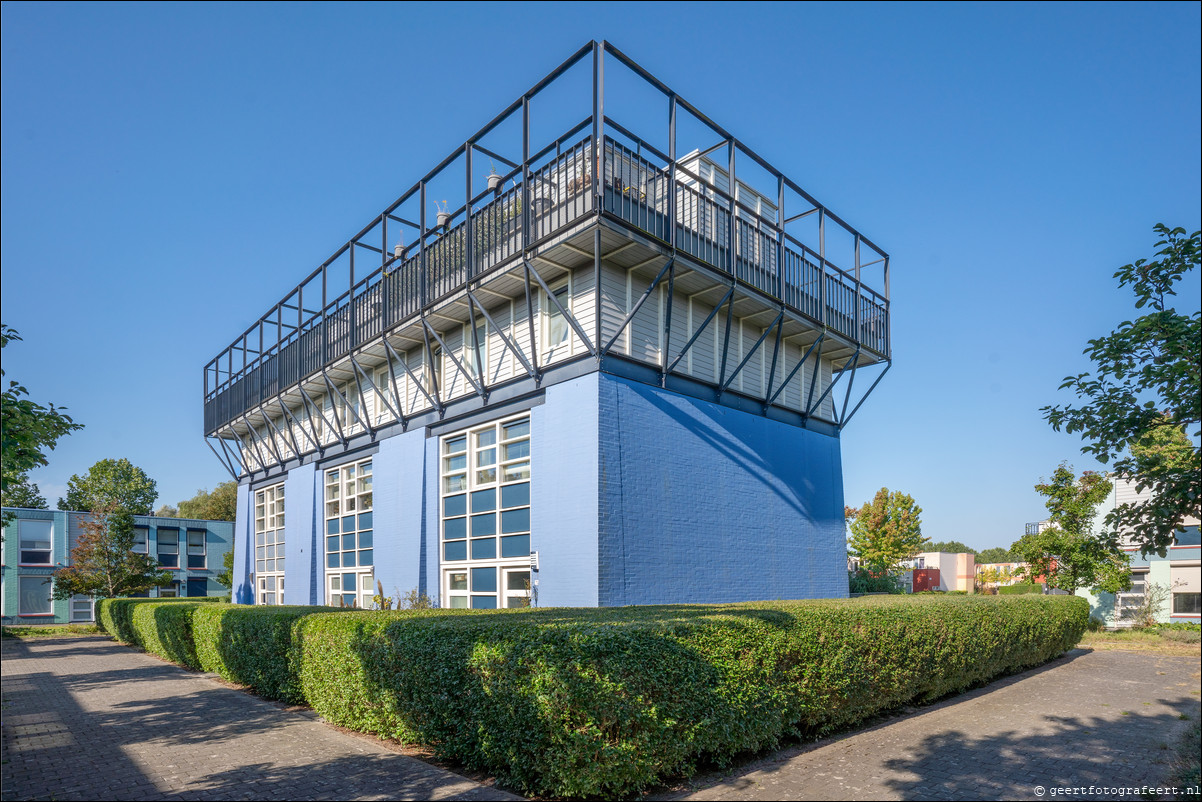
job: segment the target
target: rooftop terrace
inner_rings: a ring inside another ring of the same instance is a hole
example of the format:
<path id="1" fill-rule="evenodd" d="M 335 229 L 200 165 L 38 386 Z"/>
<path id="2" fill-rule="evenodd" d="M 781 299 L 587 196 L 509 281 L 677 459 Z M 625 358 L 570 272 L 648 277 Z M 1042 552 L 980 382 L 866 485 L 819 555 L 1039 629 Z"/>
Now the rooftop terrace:
<path id="1" fill-rule="evenodd" d="M 565 242 L 593 223 L 624 227 L 672 256 L 726 277 L 732 287 L 772 302 L 856 355 L 843 365 L 890 364 L 889 255 L 753 151 L 607 42 L 590 42 L 513 103 L 365 225 L 205 366 L 204 427 L 208 436 L 369 345 L 381 343 L 391 333 L 500 272 L 511 270 L 548 243 Z M 606 356 L 599 329 L 594 337 L 580 331 L 598 362 Z"/>

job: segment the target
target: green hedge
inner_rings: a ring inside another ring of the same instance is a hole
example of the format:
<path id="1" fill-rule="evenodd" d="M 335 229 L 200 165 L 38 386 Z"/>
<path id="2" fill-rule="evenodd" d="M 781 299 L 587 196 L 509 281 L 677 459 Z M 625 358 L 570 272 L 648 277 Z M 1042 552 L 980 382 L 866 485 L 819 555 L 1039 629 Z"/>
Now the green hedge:
<path id="1" fill-rule="evenodd" d="M 1039 583 L 1017 583 L 1010 585 L 1003 585 L 998 587 L 998 595 L 1043 594 L 1044 585 Z"/>
<path id="2" fill-rule="evenodd" d="M 107 633 L 122 642 L 149 650 L 140 631 L 134 621 L 134 614 L 138 607 L 145 605 L 216 603 L 221 600 L 217 597 L 181 597 L 179 598 L 115 598 L 98 600 L 95 606 L 95 619 L 98 626 Z M 171 636 L 166 636 L 171 641 Z"/>
<path id="3" fill-rule="evenodd" d="M 360 613 L 309 616 L 298 621 L 296 642 L 303 695 L 316 712 L 335 724 L 404 741 L 432 744 L 441 756 L 490 773 L 524 793 L 551 796 L 626 796 L 667 777 L 688 773 L 703 759 L 724 763 L 736 753 L 775 747 L 783 736 L 820 734 L 910 702 L 932 700 L 1050 660 L 1077 643 L 1086 626 L 1089 605 L 1078 597 L 961 598 L 876 597 L 845 601 L 783 602 L 720 606 L 653 607 L 587 611 L 546 610 L 475 615 Z"/>
<path id="4" fill-rule="evenodd" d="M 195 648 L 200 668 L 220 675 L 227 680 L 248 686 L 264 697 L 295 703 L 304 703 L 299 686 L 299 662 L 292 646 L 292 635 L 295 622 L 304 616 L 334 610 L 330 608 L 290 606 L 253 606 L 221 604 L 195 610 L 193 621 L 196 643 Z"/>
<path id="5" fill-rule="evenodd" d="M 103 604 L 101 617 L 133 630 L 136 643 L 187 665 L 199 665 L 268 697 L 309 704 L 327 720 L 352 729 L 431 746 L 442 757 L 492 774 L 521 792 L 553 797 L 628 796 L 656 782 L 691 772 L 701 761 L 728 762 L 739 753 L 775 747 L 784 737 L 819 735 L 908 703 L 932 700 L 1053 659 L 1079 641 L 1090 611 L 1086 600 L 1071 596 L 971 597 L 938 595 L 815 601 L 598 609 L 365 612 L 306 607 L 260 607 L 119 600 Z"/>

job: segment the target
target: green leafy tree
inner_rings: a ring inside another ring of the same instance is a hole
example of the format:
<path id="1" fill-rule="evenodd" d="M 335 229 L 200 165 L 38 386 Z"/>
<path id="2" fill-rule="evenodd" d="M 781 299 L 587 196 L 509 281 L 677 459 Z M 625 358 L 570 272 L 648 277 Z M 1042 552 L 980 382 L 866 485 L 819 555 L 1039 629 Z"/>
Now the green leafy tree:
<path id="1" fill-rule="evenodd" d="M 31 469 L 47 465 L 46 450 L 53 450 L 60 438 L 83 427 L 74 422 L 70 416 L 63 414 L 64 407 L 44 406 L 27 399 L 28 391 L 16 381 L 9 381 L 0 404 L 2 453 L 0 453 L 0 491 L 6 498 L 11 484 L 19 483 Z M 7 347 L 10 341 L 21 341 L 18 332 L 0 323 L 0 349 Z M 3 523 L 7 523 L 10 516 L 5 515 Z M 0 380 L 5 375 L 0 367 Z"/>
<path id="2" fill-rule="evenodd" d="M 206 520 L 234 521 L 236 517 L 237 483 L 233 481 L 226 481 L 216 486 L 213 491 L 199 490 L 193 498 L 180 502 L 178 509 L 178 517 Z"/>
<path id="3" fill-rule="evenodd" d="M 141 469 L 131 463 L 127 458 L 117 459 L 103 459 L 94 464 L 84 476 L 72 475 L 68 482 L 67 496 L 58 500 L 58 510 L 92 511 L 117 507 L 134 514 L 150 515 L 157 495 L 156 483 Z"/>
<path id="4" fill-rule="evenodd" d="M 76 546 L 71 552 L 71 565 L 54 571 L 53 598 L 67 599 L 74 595 L 108 598 L 125 596 L 172 584 L 174 577 L 170 572 L 161 570 L 157 560 L 147 554 L 134 553 L 135 532 L 133 515 L 112 501 L 96 510 L 80 524 L 81 532 Z"/>
<path id="5" fill-rule="evenodd" d="M 1050 514 L 1047 526 L 1037 533 L 1027 533 L 1010 548 L 1027 566 L 1022 573 L 1028 578 L 1045 577 L 1048 587 L 1073 592 L 1080 588 L 1090 587 L 1097 591 L 1119 592 L 1130 587 L 1130 558 L 1118 546 L 1117 538 L 1110 534 L 1092 532 L 1097 508 L 1109 495 L 1113 485 L 1103 475 L 1086 470 L 1078 480 L 1069 464 L 1061 463 L 1050 480 L 1035 485 L 1036 491 L 1046 498 L 1045 504 Z"/>
<path id="6" fill-rule="evenodd" d="M 999 547 L 992 547 L 982 551 L 977 554 L 977 563 L 982 564 L 997 563 L 1018 562 L 1017 558 L 1007 549 Z"/>
<path id="7" fill-rule="evenodd" d="M 153 512 L 156 517 L 175 518 L 180 517 L 177 508 L 168 504 L 163 504 Z"/>
<path id="8" fill-rule="evenodd" d="M 223 570 L 216 575 L 215 581 L 222 586 L 232 590 L 233 584 L 234 558 L 233 550 L 232 549 L 225 552 L 223 559 Z"/>
<path id="9" fill-rule="evenodd" d="M 884 574 L 894 570 L 905 560 L 924 550 L 930 541 L 922 535 L 920 520 L 921 508 L 916 505 L 912 496 L 883 488 L 876 493 L 872 502 L 864 504 L 859 510 L 846 506 L 845 513 L 850 522 L 849 552 L 860 559 L 863 566 L 875 574 Z"/>
<path id="10" fill-rule="evenodd" d="M 21 476 L 16 481 L 9 484 L 3 491 L 3 506 L 10 507 L 33 509 L 49 509 L 46 499 L 41 495 L 37 484 L 29 481 L 27 476 Z"/>
<path id="11" fill-rule="evenodd" d="M 961 553 L 970 553 L 976 555 L 976 551 L 962 542 L 954 541 L 947 541 L 933 542 L 923 548 L 924 551 L 931 552 L 938 552 L 958 554 Z"/>
<path id="12" fill-rule="evenodd" d="M 1202 436 L 1202 313 L 1182 314 L 1169 305 L 1184 274 L 1200 266 L 1202 231 L 1186 236 L 1185 229 L 1158 224 L 1153 228 L 1160 237 L 1154 261 L 1142 259 L 1122 267 L 1114 275 L 1121 287 L 1132 286 L 1136 309 L 1151 308 L 1150 312 L 1132 321 L 1124 321 L 1110 334 L 1090 341 L 1084 352 L 1094 364 L 1094 372 L 1067 377 L 1060 388 L 1072 390 L 1084 404 L 1042 408 L 1045 417 L 1057 431 L 1080 432 L 1086 443 L 1081 450 L 1112 466 L 1117 474 L 1132 478 L 1138 491 L 1151 489 L 1149 500 L 1119 505 L 1107 515 L 1107 526 L 1129 533 L 1144 554 L 1153 551 L 1163 556 L 1185 517 L 1197 515 L 1202 497 L 1202 455 L 1186 435 Z"/>

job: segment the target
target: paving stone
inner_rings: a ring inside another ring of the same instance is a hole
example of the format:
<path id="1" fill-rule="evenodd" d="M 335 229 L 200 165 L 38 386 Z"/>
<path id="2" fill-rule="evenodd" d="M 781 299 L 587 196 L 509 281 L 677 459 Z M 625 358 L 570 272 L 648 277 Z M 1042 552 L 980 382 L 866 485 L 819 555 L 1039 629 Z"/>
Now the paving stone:
<path id="1" fill-rule="evenodd" d="M 1055 662 L 859 732 L 787 749 L 721 777 L 695 777 L 688 789 L 653 795 L 656 799 L 735 800 L 912 799 L 1049 799 L 1052 787 L 1135 787 L 1163 785 L 1174 745 L 1190 723 L 1178 717 L 1202 715 L 1199 702 L 1200 673 L 1197 658 L 1130 652 L 1076 650 Z M 1078 799 L 1139 799 L 1140 793 L 1123 792 L 1074 795 Z M 1044 786 L 1046 796 L 1038 797 L 1034 786 Z"/>
<path id="2" fill-rule="evenodd" d="M 5 638 L 2 645 L 3 673 L 0 737 L 3 800 L 172 799 L 444 799 L 499 800 L 520 798 L 389 750 L 381 744 L 337 731 L 310 714 L 295 712 L 222 685 L 202 673 L 189 672 L 101 637 L 20 641 Z"/>

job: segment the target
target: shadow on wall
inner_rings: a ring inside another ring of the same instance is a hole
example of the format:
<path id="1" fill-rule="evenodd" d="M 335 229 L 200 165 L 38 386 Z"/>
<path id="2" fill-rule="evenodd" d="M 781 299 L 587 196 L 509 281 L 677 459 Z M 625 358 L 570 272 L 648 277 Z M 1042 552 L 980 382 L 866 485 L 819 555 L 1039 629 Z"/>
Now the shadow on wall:
<path id="1" fill-rule="evenodd" d="M 782 433 L 795 429 L 797 437 L 813 442 L 815 450 L 826 446 L 812 438 L 822 438 L 831 440 L 829 447 L 838 450 L 838 440 L 753 414 L 730 410 L 683 396 L 669 396 L 650 388 L 638 387 L 631 383 L 613 380 L 617 386 L 615 402 L 620 423 L 623 397 L 628 393 L 654 406 L 667 418 L 736 465 L 800 515 L 811 518 L 815 515 L 782 477 L 792 477 L 813 497 L 817 489 L 809 472 L 802 470 L 810 455 L 808 448 L 800 454 L 785 448 L 772 437 L 772 429 L 779 427 Z M 761 446 L 758 451 L 747 443 L 731 435 L 728 429 L 746 418 L 748 440 Z"/>

